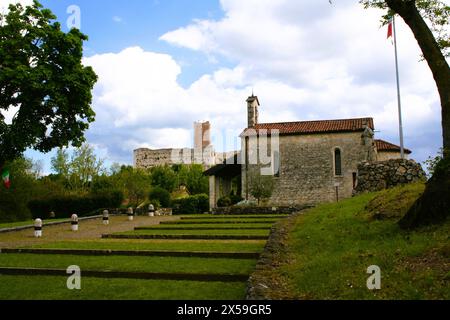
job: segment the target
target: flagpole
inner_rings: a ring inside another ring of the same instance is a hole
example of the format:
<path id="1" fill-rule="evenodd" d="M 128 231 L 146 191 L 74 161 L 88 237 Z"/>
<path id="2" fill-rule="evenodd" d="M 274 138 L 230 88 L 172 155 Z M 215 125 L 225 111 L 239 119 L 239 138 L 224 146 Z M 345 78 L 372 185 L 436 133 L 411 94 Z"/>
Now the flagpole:
<path id="1" fill-rule="evenodd" d="M 393 30 L 394 36 L 395 56 L 396 72 L 397 88 L 398 102 L 399 124 L 400 143 L 401 155 L 401 159 L 405 159 L 404 141 L 403 126 L 402 113 L 401 92 L 400 88 L 399 67 L 398 56 L 397 41 L 397 37 L 395 19 L 395 14 L 392 19 L 393 19 Z"/>

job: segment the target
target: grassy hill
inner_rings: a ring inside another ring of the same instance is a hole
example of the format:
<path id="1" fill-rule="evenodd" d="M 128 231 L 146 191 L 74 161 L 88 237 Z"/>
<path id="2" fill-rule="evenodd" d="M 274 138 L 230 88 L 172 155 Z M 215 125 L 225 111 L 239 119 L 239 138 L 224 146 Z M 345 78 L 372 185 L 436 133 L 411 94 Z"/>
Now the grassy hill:
<path id="1" fill-rule="evenodd" d="M 272 259 L 272 264 L 278 267 L 258 271 L 270 289 L 265 293 L 269 298 L 276 299 L 444 299 L 450 299 L 450 220 L 442 225 L 423 228 L 412 232 L 403 231 L 398 227 L 397 222 L 407 209 L 420 195 L 425 188 L 421 183 L 360 196 L 337 203 L 323 205 L 279 223 L 279 228 L 289 230 L 282 241 L 281 249 Z M 369 275 L 366 269 L 372 265 L 380 266 L 382 275 L 381 290 L 369 291 L 366 284 Z"/>

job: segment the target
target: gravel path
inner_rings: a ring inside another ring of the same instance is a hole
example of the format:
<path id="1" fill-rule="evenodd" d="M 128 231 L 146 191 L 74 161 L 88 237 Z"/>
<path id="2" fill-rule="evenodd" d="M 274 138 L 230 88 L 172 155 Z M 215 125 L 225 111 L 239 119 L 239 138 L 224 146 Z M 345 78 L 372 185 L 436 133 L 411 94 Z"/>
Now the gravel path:
<path id="1" fill-rule="evenodd" d="M 145 226 L 156 225 L 163 221 L 172 221 L 180 219 L 174 216 L 154 217 L 147 217 L 139 216 L 134 218 L 134 221 L 130 222 L 127 216 L 110 217 L 110 224 L 106 226 L 102 224 L 102 219 L 89 220 L 80 222 L 79 228 L 79 232 L 72 232 L 70 223 L 60 225 L 43 227 L 43 238 L 38 239 L 34 237 L 34 229 L 0 234 L 0 248 L 13 248 L 54 242 L 58 241 L 77 240 L 90 240 L 101 239 L 102 234 L 109 234 L 119 232 L 131 231 L 136 227 L 141 227 Z"/>

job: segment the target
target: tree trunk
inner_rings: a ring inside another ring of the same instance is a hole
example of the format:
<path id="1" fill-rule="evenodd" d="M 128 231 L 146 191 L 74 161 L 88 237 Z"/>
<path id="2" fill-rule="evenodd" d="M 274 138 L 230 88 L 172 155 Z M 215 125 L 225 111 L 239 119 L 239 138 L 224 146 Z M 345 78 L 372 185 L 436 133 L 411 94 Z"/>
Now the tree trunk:
<path id="1" fill-rule="evenodd" d="M 442 114 L 443 145 L 445 151 L 445 157 L 449 156 L 448 152 L 450 149 L 450 68 L 432 32 L 418 11 L 414 0 L 385 0 L 390 8 L 402 17 L 405 22 L 411 29 L 431 70 L 439 92 L 441 102 Z"/>
<path id="2" fill-rule="evenodd" d="M 450 215 L 450 162 L 448 158 L 439 165 L 442 167 L 432 178 L 427 184 L 426 189 L 422 197 L 417 200 L 409 211 L 399 222 L 400 226 L 404 229 L 413 229 L 421 226 L 441 223 L 445 221 Z"/>
<path id="3" fill-rule="evenodd" d="M 444 154 L 444 158 L 441 164 L 441 170 L 437 170 L 432 178 L 427 184 L 424 194 L 416 202 L 400 222 L 400 226 L 408 229 L 444 221 L 450 216 L 450 202 L 449 198 L 450 190 L 450 168 L 449 164 L 450 160 L 450 68 L 436 41 L 430 29 L 420 14 L 415 4 L 415 0 L 386 0 L 386 2 L 391 9 L 402 17 L 413 33 L 431 70 L 439 92 L 441 103 Z"/>

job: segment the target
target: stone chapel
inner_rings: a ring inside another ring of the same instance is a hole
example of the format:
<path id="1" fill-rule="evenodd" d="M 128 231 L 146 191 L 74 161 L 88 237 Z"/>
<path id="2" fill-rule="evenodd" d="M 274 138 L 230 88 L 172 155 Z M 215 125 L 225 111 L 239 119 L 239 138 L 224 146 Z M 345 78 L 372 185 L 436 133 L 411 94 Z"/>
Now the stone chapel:
<path id="1" fill-rule="evenodd" d="M 351 197 L 357 183 L 358 165 L 366 161 L 370 162 L 396 159 L 400 158 L 400 147 L 374 137 L 375 126 L 373 118 L 364 118 L 274 123 L 258 123 L 260 103 L 258 97 L 252 95 L 247 100 L 248 127 L 244 129 L 241 135 L 242 149 L 231 159 L 209 169 L 205 173 L 210 178 L 210 203 L 212 208 L 217 207 L 217 200 L 235 190 L 246 200 L 253 200 L 250 191 L 253 179 L 261 174 L 273 176 L 274 191 L 267 204 L 274 206 L 314 205 L 320 203 L 335 201 L 339 199 Z M 412 151 L 405 149 L 406 156 L 410 155 Z M 237 181 L 238 186 L 233 186 Z"/>

